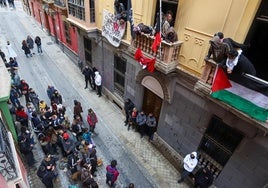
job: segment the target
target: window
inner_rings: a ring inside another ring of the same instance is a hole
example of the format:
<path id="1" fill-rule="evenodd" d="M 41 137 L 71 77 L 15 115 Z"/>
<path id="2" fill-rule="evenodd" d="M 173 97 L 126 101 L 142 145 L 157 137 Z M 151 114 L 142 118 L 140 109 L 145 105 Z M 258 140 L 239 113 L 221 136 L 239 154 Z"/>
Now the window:
<path id="1" fill-rule="evenodd" d="M 199 162 L 201 166 L 209 166 L 213 169 L 215 177 L 217 177 L 224 166 L 232 155 L 236 148 L 239 144 L 243 137 L 243 135 L 235 129 L 230 127 L 224 123 L 220 119 L 215 116 L 211 118 L 211 120 L 209 125 L 202 139 L 198 150 L 200 153 L 200 158 Z"/>
<path id="2" fill-rule="evenodd" d="M 176 15 L 178 4 L 178 0 L 162 0 L 162 11 L 165 15 L 167 12 L 167 11 L 171 11 L 173 14 L 173 19 L 172 23 L 170 23 L 171 26 L 175 26 L 174 25 L 176 19 Z M 156 23 L 157 13 L 161 10 L 159 10 L 160 8 L 159 1 L 157 1 L 156 10 L 155 17 L 155 21 Z"/>
<path id="3" fill-rule="evenodd" d="M 95 22 L 95 0 L 90 0 L 90 22 L 93 23 Z"/>
<path id="4" fill-rule="evenodd" d="M 64 28 L 65 34 L 66 42 L 71 45 L 70 29 L 70 27 L 68 23 L 66 22 L 64 22 Z"/>
<path id="5" fill-rule="evenodd" d="M 85 13 L 84 0 L 68 0 L 68 6 L 69 14 L 81 20 L 85 20 Z"/>
<path id="6" fill-rule="evenodd" d="M 124 95 L 124 88 L 125 80 L 126 64 L 126 60 L 120 57 L 115 55 L 114 58 L 114 82 L 115 92 L 121 96 L 122 98 Z"/>
<path id="7" fill-rule="evenodd" d="M 92 44 L 91 40 L 90 40 L 86 38 L 84 38 L 84 44 L 85 54 L 85 58 L 86 64 L 90 65 L 92 68 Z"/>

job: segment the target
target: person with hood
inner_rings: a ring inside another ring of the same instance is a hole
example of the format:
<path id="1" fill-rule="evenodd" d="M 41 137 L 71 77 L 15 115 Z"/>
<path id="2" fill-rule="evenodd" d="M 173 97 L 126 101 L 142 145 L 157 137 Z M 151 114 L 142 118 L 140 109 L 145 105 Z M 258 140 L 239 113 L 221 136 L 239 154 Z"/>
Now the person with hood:
<path id="1" fill-rule="evenodd" d="M 37 46 L 37 49 L 38 53 L 43 54 L 41 43 L 41 38 L 38 36 L 36 36 L 35 39 L 35 41 L 34 41 Z"/>
<path id="2" fill-rule="evenodd" d="M 95 74 L 95 79 L 94 77 L 96 88 L 97 86 L 97 93 L 100 98 L 102 96 L 101 92 L 102 86 L 102 78 L 98 71 L 96 71 Z"/>
<path id="3" fill-rule="evenodd" d="M 209 47 L 208 55 L 206 57 L 207 59 L 212 58 L 216 63 L 220 63 L 222 61 L 227 59 L 228 53 L 230 50 L 229 46 L 225 42 L 221 42 L 220 38 L 217 36 L 215 36 L 209 41 L 210 45 L 210 49 Z"/>
<path id="4" fill-rule="evenodd" d="M 194 170 L 198 163 L 197 154 L 197 152 L 193 152 L 191 153 L 186 155 L 186 156 L 183 161 L 184 165 L 183 167 L 183 171 L 181 175 L 181 177 L 178 181 L 178 183 L 180 183 L 184 181 L 186 177 L 188 177 L 193 170 Z"/>

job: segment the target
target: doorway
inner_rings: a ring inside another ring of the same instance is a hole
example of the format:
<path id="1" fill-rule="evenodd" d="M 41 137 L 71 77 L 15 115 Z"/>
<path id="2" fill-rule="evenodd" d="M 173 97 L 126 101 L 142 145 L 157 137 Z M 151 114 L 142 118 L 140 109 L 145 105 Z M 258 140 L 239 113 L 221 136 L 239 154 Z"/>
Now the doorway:
<path id="1" fill-rule="evenodd" d="M 210 168 L 214 178 L 217 178 L 224 167 L 243 138 L 244 137 L 242 133 L 224 123 L 221 119 L 216 116 L 213 116 L 203 137 L 198 148 L 199 158 L 199 163 L 201 166 Z"/>
<path id="2" fill-rule="evenodd" d="M 144 86 L 144 91 L 143 106 L 142 108 L 145 114 L 148 115 L 149 113 L 153 113 L 158 123 L 158 121 L 160 114 L 163 100 L 158 96 L 154 93 L 145 87 Z"/>
<path id="3" fill-rule="evenodd" d="M 268 69 L 266 65 L 268 64 L 268 45 L 267 47 L 268 39 L 268 34 L 267 36 L 268 30 L 268 1 L 263 0 L 261 4 L 249 31 L 245 41 L 246 44 L 250 44 L 250 48 L 245 52 L 246 57 L 253 63 L 256 69 L 257 74 L 257 78 L 258 77 L 266 81 L 268 81 Z"/>

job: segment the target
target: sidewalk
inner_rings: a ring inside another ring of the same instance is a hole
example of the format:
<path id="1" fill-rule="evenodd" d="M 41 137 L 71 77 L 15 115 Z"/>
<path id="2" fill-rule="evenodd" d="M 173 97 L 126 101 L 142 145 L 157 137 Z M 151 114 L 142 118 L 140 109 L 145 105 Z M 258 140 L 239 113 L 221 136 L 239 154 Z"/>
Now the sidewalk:
<path id="1" fill-rule="evenodd" d="M 74 63 L 63 53 L 58 45 L 51 41 L 51 37 L 46 34 L 35 20 L 24 13 L 16 0 L 16 11 L 11 11 L 21 17 L 20 20 L 26 28 L 31 28 L 31 35 L 34 36 L 39 35 L 42 40 L 42 44 L 44 51 L 44 56 L 34 57 L 34 63 L 42 58 L 48 58 L 51 64 L 61 71 L 67 76 L 68 80 L 66 80 L 59 75 L 59 80 L 53 80 L 53 83 L 66 82 L 79 93 L 79 96 L 67 94 L 72 89 L 64 88 L 59 89 L 63 94 L 64 99 L 63 103 L 68 105 L 67 113 L 72 114 L 73 101 L 74 97 L 80 98 L 83 105 L 88 107 L 84 109 L 83 117 L 86 117 L 87 108 L 92 108 L 96 113 L 99 119 L 96 131 L 100 134 L 96 137 L 94 137 L 97 148 L 98 156 L 104 160 L 104 164 L 110 163 L 105 154 L 107 150 L 112 153 L 117 153 L 120 160 L 124 161 L 124 155 L 127 153 L 136 165 L 136 167 L 145 171 L 141 175 L 146 176 L 147 180 L 151 183 L 152 187 L 166 188 L 189 187 L 186 183 L 177 184 L 179 173 L 158 151 L 146 138 L 141 139 L 139 134 L 132 130 L 128 131 L 124 124 L 124 116 L 115 104 L 110 101 L 104 96 L 100 98 L 94 92 L 84 89 L 84 79 L 76 63 Z M 96 179 L 100 187 L 108 187 L 105 183 L 105 168 L 98 170 Z M 29 175 L 32 187 L 42 187 L 40 180 L 36 178 L 35 171 L 31 169 L 29 171 Z M 125 187 L 131 180 L 131 176 L 129 179 L 125 179 L 120 174 L 117 187 Z M 38 145 L 38 149 L 34 151 L 37 158 L 36 160 L 42 159 L 43 155 Z M 27 69 L 26 67 L 22 67 L 19 72 L 25 77 L 30 75 L 30 73 L 26 73 Z M 51 83 L 52 78 L 43 78 L 42 87 L 46 87 L 47 83 Z M 128 165 L 127 161 L 120 165 L 122 170 L 124 170 L 124 166 Z M 69 183 L 63 175 L 59 178 L 63 181 Z M 56 187 L 65 187 L 67 184 L 56 185 Z M 121 173 L 130 174 L 133 172 L 122 172 Z M 142 187 L 142 185 L 135 185 L 135 187 Z M 112 144 L 109 140 L 113 140 Z M 105 147 L 103 143 L 107 145 Z"/>

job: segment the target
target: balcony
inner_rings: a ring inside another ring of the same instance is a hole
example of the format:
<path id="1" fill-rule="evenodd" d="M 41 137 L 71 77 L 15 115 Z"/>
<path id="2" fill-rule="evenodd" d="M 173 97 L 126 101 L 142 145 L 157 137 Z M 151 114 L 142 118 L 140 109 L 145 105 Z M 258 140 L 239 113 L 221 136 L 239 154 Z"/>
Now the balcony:
<path id="1" fill-rule="evenodd" d="M 0 118 L 0 172 L 7 182 L 15 179 L 18 177 L 18 173 L 17 173 L 15 161 L 14 156 L 15 155 L 11 147 L 11 141 L 13 142 L 11 134 L 8 132 Z"/>
<path id="2" fill-rule="evenodd" d="M 165 74 L 167 74 L 175 70 L 179 63 L 178 60 L 179 55 L 181 46 L 183 42 L 182 41 L 178 41 L 173 43 L 168 43 L 164 41 L 161 42 L 161 49 L 159 48 L 157 52 L 158 53 L 153 52 L 151 48 L 152 45 L 155 37 L 144 34 L 140 34 L 142 35 L 137 35 L 133 42 L 133 46 L 131 46 L 135 48 L 139 48 L 143 51 L 144 55 L 150 58 L 156 57 L 157 59 L 155 66 L 157 70 Z M 136 49 L 132 49 L 134 53 Z"/>
<path id="3" fill-rule="evenodd" d="M 222 98 L 216 98 L 217 100 L 211 96 L 211 91 L 213 80 L 216 70 L 216 66 L 217 66 L 216 62 L 211 59 L 205 59 L 205 65 L 199 81 L 195 85 L 195 92 L 199 94 L 212 100 L 219 105 L 227 109 L 238 116 L 262 129 L 267 132 L 268 130 L 268 117 L 266 112 L 268 105 L 268 82 L 259 78 L 247 74 L 243 74 L 236 80 L 232 79 L 231 82 L 232 86 L 229 91 L 233 94 L 240 97 L 240 100 L 236 100 L 236 102 L 240 102 L 238 106 L 232 101 Z M 253 114 L 250 110 L 251 107 L 248 102 L 249 102 L 256 106 L 253 109 L 258 106 L 258 117 Z M 235 98 L 232 99 L 235 100 Z"/>
<path id="4" fill-rule="evenodd" d="M 66 4 L 67 3 L 63 0 L 54 0 L 54 5 L 64 10 L 67 9 Z"/>

